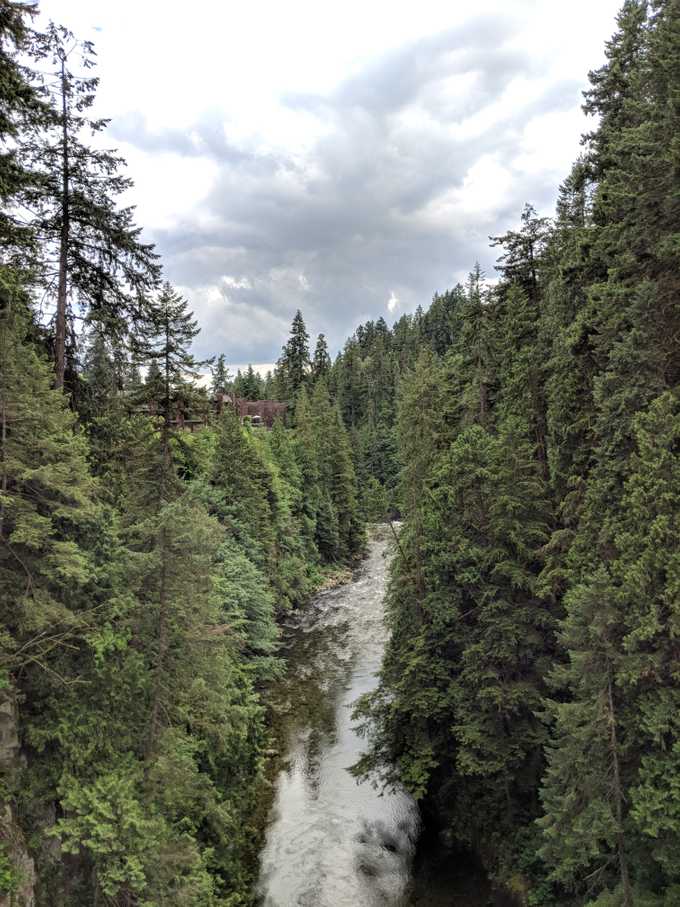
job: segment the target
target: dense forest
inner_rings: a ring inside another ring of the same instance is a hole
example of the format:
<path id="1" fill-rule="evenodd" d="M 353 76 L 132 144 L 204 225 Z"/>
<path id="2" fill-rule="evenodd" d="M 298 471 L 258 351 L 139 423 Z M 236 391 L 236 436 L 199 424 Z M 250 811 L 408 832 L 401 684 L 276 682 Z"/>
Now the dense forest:
<path id="1" fill-rule="evenodd" d="M 212 365 L 211 387 L 197 380 L 210 363 L 196 361 L 190 349 L 199 329 L 186 301 L 161 278 L 160 263 L 152 247 L 142 244 L 133 211 L 116 203 L 129 182 L 122 174 L 123 161 L 89 138 L 107 125 L 87 118 L 97 88 L 91 47 L 57 26 L 36 35 L 26 9 L 3 0 L 0 4 L 2 263 L 0 270 L 0 752 L 3 810 L 0 840 L 0 900 L 43 905 L 234 905 L 250 903 L 266 794 L 267 683 L 283 669 L 277 650 L 278 622 L 340 568 L 361 556 L 365 539 L 348 434 L 319 369 L 312 376 L 305 325 L 297 319 L 277 373 L 291 407 L 287 426 L 278 421 L 270 432 L 242 425 L 233 408 L 215 404 L 224 391 L 258 395 L 261 388 L 234 387 L 222 355 Z M 200 415 L 201 431 L 186 431 L 190 415 Z M 254 380 L 252 370 L 235 381 Z"/>
<path id="2" fill-rule="evenodd" d="M 357 330 L 336 366 L 335 388 L 347 425 L 361 440 L 360 475 L 368 468 L 377 483 L 372 494 L 404 516 L 389 598 L 390 639 L 378 692 L 358 704 L 370 746 L 356 772 L 408 787 L 447 834 L 479 853 L 490 873 L 525 904 L 670 905 L 680 904 L 680 560 L 680 2 L 626 0 L 603 67 L 591 74 L 584 108 L 597 119 L 570 174 L 561 187 L 554 222 L 540 217 L 527 205 L 518 228 L 490 240 L 499 252 L 497 281 L 487 282 L 476 267 L 465 285 L 436 297 L 429 311 L 401 319 L 390 332 L 380 321 Z M 402 374 L 395 401 L 390 375 Z"/>
<path id="3" fill-rule="evenodd" d="M 680 0 L 625 0 L 603 67 L 591 73 L 584 105 L 594 124 L 547 220 L 527 204 L 515 229 L 489 240 L 499 253 L 496 276 L 473 266 L 468 280 L 389 326 L 383 318 L 359 326 L 333 362 L 323 333 L 312 346 L 300 311 L 273 372 L 229 372 L 227 356 L 197 362 L 190 349 L 199 329 L 187 302 L 162 277 L 161 262 L 119 197 L 130 187 L 121 157 L 101 146 L 107 123 L 89 116 L 97 92 L 93 48 L 56 25 L 38 34 L 26 8 L 0 0 L 0 613 L 0 762 L 3 768 L 0 892 L 17 904 L 34 888 L 37 905 L 248 906 L 267 798 L 268 684 L 287 667 L 277 644 L 282 619 L 364 551 L 366 521 L 400 520 L 388 600 L 389 641 L 377 691 L 356 703 L 367 745 L 356 776 L 407 788 L 442 835 L 477 854 L 492 878 L 522 904 L 664 907 L 680 904 L 680 14 Z M 289 409 L 270 431 L 243 423 L 224 397 L 286 401 Z"/>

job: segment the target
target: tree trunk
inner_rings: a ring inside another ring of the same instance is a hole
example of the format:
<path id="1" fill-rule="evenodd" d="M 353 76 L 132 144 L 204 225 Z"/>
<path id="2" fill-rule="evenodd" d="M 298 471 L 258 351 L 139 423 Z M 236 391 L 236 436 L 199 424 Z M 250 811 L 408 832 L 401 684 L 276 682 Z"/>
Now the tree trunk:
<path id="1" fill-rule="evenodd" d="M 61 65 L 62 122 L 62 178 L 61 221 L 57 299 L 57 305 L 55 325 L 55 386 L 58 390 L 64 387 L 67 296 L 67 265 L 69 238 L 69 165 L 66 90 L 65 62 L 62 56 Z"/>
<path id="2" fill-rule="evenodd" d="M 608 693 L 610 736 L 610 746 L 612 757 L 617 830 L 616 838 L 617 844 L 617 851 L 623 895 L 623 907 L 634 907 L 633 897 L 624 846 L 623 821 L 623 793 L 621 784 L 619 758 L 612 687 L 611 666 L 608 672 Z"/>

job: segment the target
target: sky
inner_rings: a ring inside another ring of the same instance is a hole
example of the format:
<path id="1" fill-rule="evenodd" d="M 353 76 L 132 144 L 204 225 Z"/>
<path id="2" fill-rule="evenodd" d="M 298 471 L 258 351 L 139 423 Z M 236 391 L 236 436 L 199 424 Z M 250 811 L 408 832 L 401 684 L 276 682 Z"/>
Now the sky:
<path id="1" fill-rule="evenodd" d="M 125 202 L 137 205 L 137 221 L 162 256 L 165 277 L 188 299 L 203 330 L 193 346 L 200 357 L 223 353 L 232 365 L 273 363 L 278 356 L 296 310 L 301 308 L 311 336 L 324 332 L 334 353 L 360 322 L 382 316 L 390 322 L 464 279 L 477 260 L 492 278 L 495 253 L 487 239 L 516 227 L 525 201 L 547 216 L 553 213 L 558 187 L 578 154 L 581 134 L 591 127 L 580 108 L 588 72 L 604 62 L 604 42 L 612 35 L 620 0 L 420 0 L 410 3 L 381 0 L 249 0 L 239 3 L 210 0 L 40 0 L 40 13 L 96 44 L 100 82 L 96 113 L 111 118 L 106 141 L 126 158 L 134 186 Z"/>

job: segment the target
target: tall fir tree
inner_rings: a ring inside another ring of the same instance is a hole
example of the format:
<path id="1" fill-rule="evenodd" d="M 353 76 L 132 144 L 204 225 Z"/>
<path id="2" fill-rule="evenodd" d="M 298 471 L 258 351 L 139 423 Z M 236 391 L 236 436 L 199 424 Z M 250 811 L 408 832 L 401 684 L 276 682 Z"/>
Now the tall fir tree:
<path id="1" fill-rule="evenodd" d="M 22 153 L 38 175 L 34 189 L 26 200 L 33 213 L 33 224 L 43 248 L 42 265 L 46 284 L 56 285 L 54 359 L 57 388 L 64 385 L 69 306 L 76 303 L 107 323 L 109 330 L 128 331 L 128 322 L 143 315 L 145 297 L 158 283 L 160 269 L 152 246 L 140 240 L 141 229 L 134 225 L 132 207 L 118 207 L 117 198 L 131 187 L 131 181 L 119 173 L 124 161 L 113 152 L 88 146 L 82 139 L 83 132 L 99 133 L 107 126 L 107 120 L 89 118 L 87 112 L 94 102 L 98 79 L 87 74 L 94 65 L 94 49 L 90 42 L 79 43 L 67 29 L 52 24 L 36 40 L 35 51 L 37 58 L 53 68 L 52 79 L 45 82 L 51 102 L 53 126 L 44 133 L 26 138 L 21 144 Z M 70 65 L 71 58 L 79 53 L 83 75 L 76 74 Z"/>
<path id="2" fill-rule="evenodd" d="M 290 336 L 283 350 L 277 366 L 280 380 L 290 401 L 293 402 L 300 390 L 305 384 L 308 378 L 311 367 L 309 349 L 309 337 L 301 311 L 298 310 L 292 322 Z"/>
<path id="3" fill-rule="evenodd" d="M 311 366 L 311 375 L 314 382 L 321 379 L 327 379 L 331 365 L 331 361 L 325 336 L 323 333 L 318 335 L 317 341 Z"/>

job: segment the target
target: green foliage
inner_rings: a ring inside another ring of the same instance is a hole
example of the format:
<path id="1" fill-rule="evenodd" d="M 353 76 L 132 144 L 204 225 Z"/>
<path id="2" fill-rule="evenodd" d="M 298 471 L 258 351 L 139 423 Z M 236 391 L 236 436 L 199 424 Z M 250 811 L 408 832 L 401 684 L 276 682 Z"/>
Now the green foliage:
<path id="1" fill-rule="evenodd" d="M 262 378 L 256 373 L 251 365 L 249 365 L 244 375 L 239 369 L 232 385 L 233 392 L 236 396 L 248 400 L 259 400 L 265 397 L 264 383 Z"/>
<path id="2" fill-rule="evenodd" d="M 519 229 L 491 239 L 501 249 L 498 285 L 487 289 L 477 267 L 465 286 L 436 297 L 429 311 L 396 323 L 389 343 L 401 376 L 397 425 L 400 509 L 405 518 L 388 601 L 391 633 L 378 691 L 358 703 L 370 744 L 355 771 L 409 787 L 460 840 L 475 847 L 494 876 L 531 903 L 649 904 L 675 903 L 679 878 L 678 621 L 678 395 L 680 364 L 677 346 L 678 115 L 680 8 L 676 0 L 626 0 L 603 67 L 592 74 L 585 109 L 600 118 L 561 192 L 554 224 L 525 207 Z M 362 328 L 334 366 L 336 390 L 347 422 L 361 428 L 370 423 Z M 360 473 L 383 480 L 379 471 L 361 466 Z"/>
<path id="3" fill-rule="evenodd" d="M 19 285 L 6 274 L 0 336 L 4 366 L 0 379 L 2 426 L 1 486 L 3 670 L 27 700 L 22 710 L 23 745 L 28 758 L 18 795 L 25 822 L 44 841 L 56 835 L 64 853 L 71 854 L 72 883 L 67 880 L 65 864 L 52 863 L 48 846 L 36 850 L 39 872 L 54 890 L 82 892 L 74 897 L 134 899 L 141 904 L 235 904 L 248 901 L 259 831 L 253 819 L 263 783 L 262 751 L 267 743 L 260 689 L 278 672 L 276 611 L 304 600 L 316 577 L 316 551 L 301 542 L 302 485 L 295 438 L 280 425 L 269 437 L 247 432 L 227 413 L 219 430 L 184 436 L 172 416 L 175 393 L 190 394 L 192 320 L 181 299 L 163 305 L 154 336 L 151 324 L 137 350 L 159 361 L 161 423 L 128 413 L 125 392 L 110 380 L 112 360 L 108 348 L 95 340 L 86 375 L 92 390 L 85 409 L 92 467 L 117 488 L 105 493 L 88 471 L 88 443 L 62 393 L 51 388 L 50 372 L 26 337 L 31 318 Z M 59 821 L 45 824 L 52 804 L 59 804 Z"/>
<path id="4" fill-rule="evenodd" d="M 98 513 L 94 499 L 95 485 L 87 469 L 85 437 L 75 430 L 75 417 L 61 394 L 53 390 L 48 369 L 31 344 L 24 340 L 28 321 L 23 297 L 9 273 L 4 275 L 0 316 L 0 357 L 4 365 L 0 373 L 0 541 L 0 611 L 2 615 L 2 665 L 12 671 L 26 664 L 41 664 L 58 639 L 66 639 L 85 620 L 86 590 L 95 577 L 95 565 L 87 538 L 97 525 Z"/>
<path id="5" fill-rule="evenodd" d="M 372 475 L 367 478 L 366 484 L 363 490 L 363 502 L 365 519 L 371 522 L 383 522 L 387 516 L 389 507 L 387 494 L 385 488 L 375 476 Z"/>
<path id="6" fill-rule="evenodd" d="M 145 320 L 139 327 L 134 344 L 135 354 L 139 359 L 157 367 L 147 375 L 147 386 L 156 397 L 150 397 L 166 427 L 189 410 L 195 390 L 189 382 L 199 376 L 201 367 L 210 363 L 196 361 L 190 351 L 190 345 L 200 330 L 184 299 L 166 281 L 157 297 L 149 303 Z"/>
<path id="7" fill-rule="evenodd" d="M 15 868 L 4 844 L 0 849 L 0 894 L 11 896 L 17 889 L 19 882 Z"/>
<path id="8" fill-rule="evenodd" d="M 213 394 L 226 391 L 231 387 L 231 380 L 226 362 L 226 358 L 224 354 L 220 354 L 217 358 L 214 367 L 211 368 L 211 378 L 212 376 L 211 389 Z"/>
<path id="9" fill-rule="evenodd" d="M 115 152 L 85 142 L 82 137 L 102 132 L 109 121 L 88 116 L 96 95 L 98 80 L 89 73 L 95 64 L 92 42 L 80 42 L 66 29 L 50 22 L 45 31 L 33 35 L 32 50 L 40 65 L 40 93 L 50 110 L 41 130 L 26 131 L 19 139 L 20 150 L 35 178 L 23 201 L 31 225 L 41 238 L 34 266 L 46 291 L 51 294 L 56 286 L 56 305 L 54 351 L 57 387 L 63 386 L 66 372 L 69 308 L 77 303 L 116 334 L 125 335 L 144 312 L 147 294 L 157 285 L 161 271 L 153 247 L 140 241 L 141 229 L 134 224 L 133 208 L 120 206 L 118 199 L 133 184 L 119 172 L 124 162 Z"/>
<path id="10" fill-rule="evenodd" d="M 304 321 L 298 312 L 277 374 L 263 381 L 250 366 L 232 382 L 222 355 L 212 371 L 213 389 L 255 399 L 273 395 L 298 403 L 296 429 L 277 422 L 271 433 L 242 426 L 230 405 L 216 421 L 207 392 L 196 384 L 203 367 L 190 350 L 199 328 L 184 299 L 167 283 L 158 289 L 158 265 L 151 247 L 141 243 L 129 209 L 116 204 L 128 187 L 118 155 L 88 143 L 87 135 L 101 132 L 107 122 L 88 117 L 98 83 L 90 74 L 94 49 L 53 24 L 41 35 L 27 29 L 30 9 L 0 1 L 0 175 L 2 259 L 0 286 L 0 682 L 6 702 L 19 707 L 21 755 L 12 761 L 2 793 L 10 823 L 20 823 L 37 867 L 37 903 L 241 907 L 251 903 L 265 792 L 266 685 L 284 669 L 278 654 L 278 617 L 307 600 L 330 564 L 353 561 L 363 551 L 363 529 L 348 433 L 323 386 L 331 365 L 323 336 L 317 345 L 313 376 Z M 41 325 L 31 291 L 57 286 L 55 329 Z M 18 883 L 5 850 L 0 857 L 0 885 L 8 894 Z M 86 313 L 83 335 L 77 342 L 68 314 L 76 301 Z M 311 410 L 304 386 L 315 382 L 318 411 Z M 42 352 L 55 353 L 57 390 Z M 13 216 L 18 202 L 28 218 L 28 228 Z M 46 81 L 32 69 L 37 57 Z"/>
<path id="11" fill-rule="evenodd" d="M 311 364 L 311 379 L 315 382 L 321 379 L 327 380 L 331 366 L 331 361 L 328 350 L 326 339 L 324 334 L 319 334 L 316 345 L 313 360 Z"/>
<path id="12" fill-rule="evenodd" d="M 309 350 L 309 336 L 307 332 L 302 313 L 298 310 L 293 320 L 289 339 L 283 348 L 281 356 L 277 364 L 276 373 L 281 397 L 290 401 L 295 401 L 300 391 L 307 383 L 310 373 L 311 366 Z"/>
<path id="13" fill-rule="evenodd" d="M 48 109 L 35 84 L 32 70 L 22 61 L 20 56 L 32 55 L 30 18 L 34 12 L 31 7 L 7 2 L 0 4 L 0 84 L 2 88 L 2 106 L 0 116 L 0 204 L 0 243 L 3 265 L 27 266 L 35 252 L 35 231 L 23 223 L 16 202 L 25 203 L 36 185 L 36 174 L 27 166 L 18 146 L 23 137 L 46 123 L 49 118 Z"/>
<path id="14" fill-rule="evenodd" d="M 316 385 L 311 400 L 311 417 L 313 437 L 313 449 L 316 456 L 320 489 L 319 520 L 317 536 L 321 550 L 326 552 L 326 559 L 350 561 L 363 551 L 364 541 L 357 494 L 356 479 L 350 448 L 348 433 L 338 408 L 332 405 L 324 382 L 320 380 Z M 337 548 L 331 547 L 337 534 Z"/>
<path id="15" fill-rule="evenodd" d="M 310 360 L 309 336 L 299 311 L 274 374 L 264 380 L 250 367 L 231 381 L 223 355 L 212 370 L 212 390 L 289 401 L 288 416 L 267 432 L 243 426 L 230 406 L 215 420 L 190 346 L 199 328 L 185 301 L 166 283 L 157 294 L 158 264 L 118 197 L 129 187 L 117 155 L 85 141 L 106 124 L 88 117 L 98 80 L 71 72 L 70 52 L 91 69 L 93 49 L 54 25 L 36 36 L 27 26 L 29 9 L 0 1 L 0 240 L 0 686 L 21 709 L 21 756 L 2 791 L 28 834 L 41 881 L 39 902 L 240 907 L 251 902 L 267 736 L 266 685 L 281 669 L 277 620 L 307 599 L 324 571 L 353 563 L 364 551 L 363 521 L 402 516 L 387 603 L 389 638 L 377 690 L 356 704 L 369 747 L 353 771 L 408 789 L 455 839 L 477 851 L 493 878 L 530 904 L 673 905 L 680 896 L 680 554 L 680 315 L 680 144 L 680 2 L 625 0 L 604 66 L 592 73 L 584 109 L 599 118 L 560 193 L 554 223 L 525 206 L 518 226 L 497 237 L 499 281 L 491 288 L 477 264 L 467 280 L 389 327 L 382 318 L 359 325 L 332 365 L 323 334 Z M 55 336 L 35 316 L 32 290 L 58 285 Z M 80 352 L 67 322 L 74 301 L 88 316 Z M 50 350 L 73 397 L 55 390 L 42 351 Z M 0 889 L 17 885 L 5 850 L 0 856 Z M 194 436 L 181 430 L 192 413 L 210 423 Z M 41 86 L 36 63 L 57 77 Z"/>

